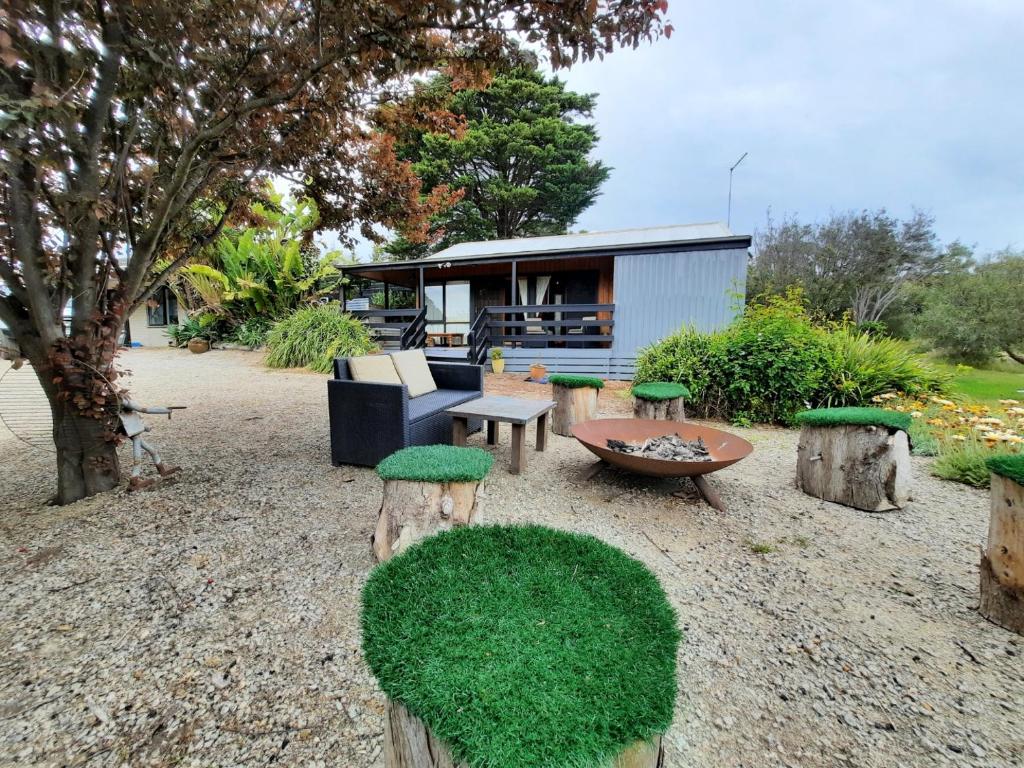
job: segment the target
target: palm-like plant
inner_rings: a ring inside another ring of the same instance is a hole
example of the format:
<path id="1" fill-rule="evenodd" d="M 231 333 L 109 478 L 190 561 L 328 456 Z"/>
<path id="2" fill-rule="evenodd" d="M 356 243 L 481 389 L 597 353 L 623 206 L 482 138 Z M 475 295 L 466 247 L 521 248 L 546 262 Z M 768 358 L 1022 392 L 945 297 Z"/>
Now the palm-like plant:
<path id="1" fill-rule="evenodd" d="M 208 311 L 240 321 L 253 317 L 280 319 L 304 304 L 311 303 L 337 289 L 339 274 L 333 265 L 339 254 L 332 251 L 318 257 L 310 256 L 312 235 L 319 220 L 319 214 L 313 201 L 305 198 L 290 206 L 283 205 L 281 196 L 270 194 L 272 205 L 252 204 L 254 219 L 265 222 L 264 226 L 248 228 L 240 232 L 228 232 L 218 238 L 206 255 L 206 263 L 196 263 L 182 269 L 183 276 L 198 295 Z"/>

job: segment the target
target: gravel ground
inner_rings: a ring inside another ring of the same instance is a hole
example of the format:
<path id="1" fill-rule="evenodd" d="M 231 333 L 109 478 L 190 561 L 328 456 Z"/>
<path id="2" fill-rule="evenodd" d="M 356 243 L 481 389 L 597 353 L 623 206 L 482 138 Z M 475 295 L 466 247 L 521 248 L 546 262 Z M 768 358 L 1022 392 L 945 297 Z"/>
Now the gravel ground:
<path id="1" fill-rule="evenodd" d="M 179 480 L 133 496 L 120 491 L 61 508 L 45 507 L 53 476 L 52 456 L 25 448 L 0 427 L 0 567 L 3 585 L 0 674 L 0 765 L 380 766 L 383 700 L 359 653 L 358 594 L 372 563 L 368 544 L 380 499 L 380 483 L 372 470 L 329 466 L 324 376 L 266 371 L 254 353 L 220 351 L 198 356 L 171 350 L 134 350 L 123 357 L 136 400 L 189 406 L 170 423 L 152 416 L 153 440 L 183 470 Z M 1024 639 L 985 622 L 976 612 L 978 546 L 987 531 L 987 494 L 929 477 L 925 460 L 914 461 L 915 502 L 901 513 L 869 514 L 814 500 L 794 490 L 795 432 L 736 429 L 756 446 L 751 458 L 713 477 L 731 511 L 722 516 L 696 499 L 691 486 L 604 472 L 586 483 L 579 478 L 591 455 L 569 439 L 551 435 L 547 453 L 531 453 L 523 476 L 508 475 L 508 429 L 485 487 L 484 512 L 488 522 L 535 522 L 594 534 L 645 561 L 659 576 L 684 625 L 677 715 L 666 740 L 669 766 L 1014 766 L 1024 764 Z M 548 389 L 509 376 L 488 378 L 490 390 L 544 396 Z M 622 389 L 611 386 L 600 397 L 606 414 L 629 411 Z"/>

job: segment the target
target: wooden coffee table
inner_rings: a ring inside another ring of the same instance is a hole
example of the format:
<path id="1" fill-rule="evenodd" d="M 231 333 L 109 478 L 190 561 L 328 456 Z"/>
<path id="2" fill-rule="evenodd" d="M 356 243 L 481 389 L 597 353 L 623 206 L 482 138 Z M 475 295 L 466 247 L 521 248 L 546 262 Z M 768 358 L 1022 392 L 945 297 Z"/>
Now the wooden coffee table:
<path id="1" fill-rule="evenodd" d="M 537 420 L 536 451 L 544 451 L 546 447 L 548 414 L 555 406 L 555 401 L 524 399 L 492 395 L 473 400 L 445 410 L 453 417 L 453 445 L 465 446 L 468 429 L 469 418 L 479 418 L 487 421 L 487 444 L 496 445 L 498 438 L 499 424 L 503 422 L 512 424 L 512 443 L 511 474 L 519 474 L 526 465 L 525 440 L 525 427 L 530 421 Z"/>

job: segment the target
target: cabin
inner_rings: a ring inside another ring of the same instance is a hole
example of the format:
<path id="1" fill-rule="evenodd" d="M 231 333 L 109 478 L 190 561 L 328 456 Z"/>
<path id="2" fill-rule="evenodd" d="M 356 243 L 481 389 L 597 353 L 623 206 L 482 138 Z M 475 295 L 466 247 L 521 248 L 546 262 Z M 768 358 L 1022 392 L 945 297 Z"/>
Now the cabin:
<path id="1" fill-rule="evenodd" d="M 727 326 L 742 309 L 751 237 L 733 234 L 722 222 L 462 243 L 420 260 L 339 265 L 344 275 L 357 285 L 373 285 L 374 300 L 348 298 L 345 307 L 369 326 L 385 349 L 425 348 L 427 358 L 484 364 L 491 347 L 502 346 L 508 372 L 527 371 L 533 362 L 542 362 L 551 372 L 584 373 L 614 379 L 632 379 L 638 350 L 689 324 L 706 332 Z"/>

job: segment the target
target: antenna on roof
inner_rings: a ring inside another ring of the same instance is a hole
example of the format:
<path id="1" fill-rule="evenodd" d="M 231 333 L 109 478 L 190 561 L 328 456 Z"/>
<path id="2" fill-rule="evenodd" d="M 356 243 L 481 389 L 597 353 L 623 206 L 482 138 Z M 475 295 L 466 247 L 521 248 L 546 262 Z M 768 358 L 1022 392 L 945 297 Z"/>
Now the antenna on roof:
<path id="1" fill-rule="evenodd" d="M 728 197 L 727 220 L 727 227 L 731 227 L 731 206 L 732 188 L 733 172 L 742 162 L 748 154 L 748 152 L 744 152 L 742 156 L 729 168 L 729 188 Z"/>

